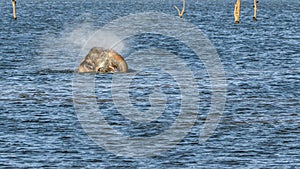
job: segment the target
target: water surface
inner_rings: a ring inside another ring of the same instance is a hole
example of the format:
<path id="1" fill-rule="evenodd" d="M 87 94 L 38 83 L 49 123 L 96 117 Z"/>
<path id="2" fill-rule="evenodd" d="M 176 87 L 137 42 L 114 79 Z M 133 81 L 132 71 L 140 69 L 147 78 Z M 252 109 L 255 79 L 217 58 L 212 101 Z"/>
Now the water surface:
<path id="1" fill-rule="evenodd" d="M 228 0 L 224 1 L 188 1 L 184 20 L 196 25 L 211 41 L 217 51 L 226 73 L 227 85 L 226 106 L 219 124 L 213 135 L 204 143 L 198 144 L 200 129 L 206 118 L 210 106 L 211 90 L 209 78 L 203 64 L 197 62 L 192 52 L 184 48 L 179 43 L 170 44 L 170 38 L 147 35 L 130 38 L 124 41 L 125 45 L 133 45 L 135 52 L 144 49 L 139 53 L 132 53 L 140 56 L 147 51 L 147 45 L 162 48 L 166 45 L 170 51 L 186 56 L 182 58 L 192 71 L 198 87 L 199 97 L 199 109 L 196 123 L 185 138 L 174 148 L 155 157 L 138 159 L 114 155 L 97 145 L 84 131 L 78 120 L 73 101 L 72 85 L 76 66 L 80 62 L 82 48 L 92 34 L 106 24 L 120 17 L 141 12 L 162 12 L 174 16 L 178 15 L 172 5 L 180 5 L 180 1 L 160 1 L 144 0 L 137 2 L 128 0 L 122 1 L 37 1 L 24 0 L 17 3 L 18 20 L 13 21 L 10 1 L 0 3 L 0 55 L 1 59 L 0 70 L 1 87 L 0 110 L 0 168 L 45 168 L 49 167 L 74 168 L 209 168 L 300 168 L 299 134 L 300 130 L 299 98 L 300 62 L 299 46 L 300 38 L 299 28 L 300 4 L 299 0 L 292 0 L 288 3 L 278 0 L 259 1 L 258 6 L 258 22 L 252 22 L 252 2 L 242 2 L 241 22 L 238 26 L 233 23 L 233 2 Z M 133 71 L 123 77 L 133 77 L 129 92 L 131 104 L 143 113 L 152 109 L 149 98 L 154 91 L 159 93 L 153 96 L 162 104 L 154 108 L 165 110 L 161 117 L 152 123 L 140 124 L 129 121 L 117 112 L 112 98 L 111 89 L 112 74 L 86 75 L 95 77 L 95 95 L 99 109 L 114 128 L 125 135 L 133 137 L 149 137 L 154 136 L 168 129 L 178 115 L 180 104 L 180 87 L 173 76 L 159 68 L 151 68 L 157 59 L 151 60 L 152 56 L 130 57 L 131 51 L 122 53 Z M 139 62 L 144 63 L 145 69 L 137 68 Z M 168 64 L 167 59 L 160 61 Z"/>

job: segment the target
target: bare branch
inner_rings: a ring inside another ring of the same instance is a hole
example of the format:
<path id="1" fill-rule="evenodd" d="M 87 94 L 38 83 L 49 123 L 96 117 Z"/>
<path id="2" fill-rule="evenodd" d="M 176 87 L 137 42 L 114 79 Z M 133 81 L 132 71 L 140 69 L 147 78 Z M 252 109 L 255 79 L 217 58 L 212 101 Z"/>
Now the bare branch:
<path id="1" fill-rule="evenodd" d="M 182 18 L 185 11 L 185 0 L 182 0 L 183 4 L 183 7 L 181 11 L 180 10 L 177 6 L 174 5 L 174 7 L 178 12 L 179 17 Z"/>
<path id="2" fill-rule="evenodd" d="M 234 11 L 234 13 L 235 23 L 239 23 L 240 13 L 240 0 L 236 0 Z"/>
<path id="3" fill-rule="evenodd" d="M 13 13 L 13 17 L 16 21 L 17 18 L 16 9 L 16 0 L 10 0 L 12 1 Z"/>
<path id="4" fill-rule="evenodd" d="M 253 6 L 254 10 L 254 14 L 253 19 L 255 21 L 257 21 L 257 15 L 256 17 L 257 13 L 257 0 L 254 0 L 254 5 Z"/>

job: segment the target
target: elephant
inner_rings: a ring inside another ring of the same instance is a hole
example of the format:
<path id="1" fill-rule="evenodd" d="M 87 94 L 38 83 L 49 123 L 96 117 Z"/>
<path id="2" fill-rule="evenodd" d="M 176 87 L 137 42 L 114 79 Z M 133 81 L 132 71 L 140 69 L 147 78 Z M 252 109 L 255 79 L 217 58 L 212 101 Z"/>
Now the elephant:
<path id="1" fill-rule="evenodd" d="M 93 47 L 82 61 L 79 66 L 78 71 L 80 73 L 92 72 L 107 73 L 112 73 L 116 71 L 121 72 L 128 72 L 128 66 L 126 62 L 122 56 L 115 51 L 111 49 L 104 49 L 100 47 Z"/>

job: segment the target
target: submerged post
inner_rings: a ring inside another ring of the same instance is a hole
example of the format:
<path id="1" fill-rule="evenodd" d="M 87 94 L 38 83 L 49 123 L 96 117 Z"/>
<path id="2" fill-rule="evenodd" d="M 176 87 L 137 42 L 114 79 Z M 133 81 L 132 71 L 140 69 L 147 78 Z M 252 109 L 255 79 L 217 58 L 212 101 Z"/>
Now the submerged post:
<path id="1" fill-rule="evenodd" d="M 17 18 L 16 9 L 16 0 L 12 0 L 13 13 L 13 17 L 16 21 Z"/>
<path id="2" fill-rule="evenodd" d="M 235 23 L 238 24 L 239 23 L 240 13 L 240 0 L 236 0 L 234 11 L 234 13 Z"/>
<path id="3" fill-rule="evenodd" d="M 253 21 L 257 21 L 257 2 L 259 1 L 255 0 L 254 1 L 254 6 L 253 4 L 254 12 Z"/>
<path id="4" fill-rule="evenodd" d="M 176 9 L 177 9 L 179 17 L 182 18 L 185 11 L 185 0 L 182 0 L 183 4 L 183 7 L 181 11 L 179 9 L 175 4 L 174 7 Z"/>

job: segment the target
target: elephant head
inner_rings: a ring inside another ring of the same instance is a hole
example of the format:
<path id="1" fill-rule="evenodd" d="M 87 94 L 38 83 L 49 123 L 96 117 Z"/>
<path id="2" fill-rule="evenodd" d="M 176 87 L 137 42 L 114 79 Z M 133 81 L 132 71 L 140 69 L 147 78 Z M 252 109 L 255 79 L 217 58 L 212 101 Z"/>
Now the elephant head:
<path id="1" fill-rule="evenodd" d="M 86 72 L 98 72 L 102 73 L 115 72 L 115 70 L 116 70 L 120 72 L 128 72 L 128 67 L 126 62 L 121 55 L 116 52 L 113 50 L 109 49 L 105 49 L 97 47 L 93 47 L 95 48 L 92 48 L 84 59 L 81 63 L 77 71 L 81 73 Z"/>

